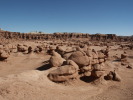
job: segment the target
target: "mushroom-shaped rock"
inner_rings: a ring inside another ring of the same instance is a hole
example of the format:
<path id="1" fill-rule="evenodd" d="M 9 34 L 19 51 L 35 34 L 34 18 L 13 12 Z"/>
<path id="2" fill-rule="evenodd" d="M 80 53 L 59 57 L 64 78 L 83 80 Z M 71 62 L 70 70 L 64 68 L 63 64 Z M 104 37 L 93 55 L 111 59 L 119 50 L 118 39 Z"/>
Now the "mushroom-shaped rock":
<path id="1" fill-rule="evenodd" d="M 43 48 L 41 46 L 37 46 L 34 51 L 34 52 L 38 53 L 42 52 Z"/>
<path id="2" fill-rule="evenodd" d="M 60 67 L 63 63 L 65 60 L 66 59 L 64 59 L 59 55 L 61 54 L 56 53 L 58 52 L 53 51 L 53 56 L 51 56 L 50 61 L 50 65 L 53 67 Z"/>
<path id="3" fill-rule="evenodd" d="M 21 45 L 17 46 L 18 53 L 19 52 L 24 52 L 28 51 L 28 47 Z"/>
<path id="4" fill-rule="evenodd" d="M 81 73 L 82 72 L 92 71 L 92 66 L 90 64 L 89 66 L 85 66 L 80 69 Z"/>
<path id="5" fill-rule="evenodd" d="M 77 78 L 78 74 L 77 68 L 76 68 L 72 65 L 65 65 L 60 67 L 59 67 L 56 69 L 52 71 L 48 74 L 48 78 L 52 81 L 56 82 L 60 82 L 69 81 L 67 80 L 72 79 Z"/>
<path id="6" fill-rule="evenodd" d="M 69 59 L 74 61 L 79 67 L 82 67 L 90 64 L 90 58 L 82 53 L 83 52 L 77 51 L 73 53 L 72 53 L 70 57 L 69 58 Z"/>
<path id="7" fill-rule="evenodd" d="M 6 60 L 9 56 L 10 55 L 3 50 L 0 50 L 0 60 Z"/>
<path id="8" fill-rule="evenodd" d="M 120 81 L 121 81 L 121 78 L 115 70 L 114 71 L 110 71 L 107 75 L 106 77 L 108 81 L 109 80 Z"/>
<path id="9" fill-rule="evenodd" d="M 103 64 L 96 64 L 92 66 L 93 71 L 92 72 L 92 76 L 96 77 L 97 78 L 98 78 L 104 75 L 105 74 L 105 70 L 104 69 L 105 65 Z"/>
<path id="10" fill-rule="evenodd" d="M 94 66 L 92 67 L 94 71 L 99 71 L 103 70 L 103 68 L 102 64 L 94 64 L 96 65 L 92 65 Z"/>
<path id="11" fill-rule="evenodd" d="M 97 78 L 99 78 L 105 74 L 105 71 L 92 71 L 91 75 Z"/>

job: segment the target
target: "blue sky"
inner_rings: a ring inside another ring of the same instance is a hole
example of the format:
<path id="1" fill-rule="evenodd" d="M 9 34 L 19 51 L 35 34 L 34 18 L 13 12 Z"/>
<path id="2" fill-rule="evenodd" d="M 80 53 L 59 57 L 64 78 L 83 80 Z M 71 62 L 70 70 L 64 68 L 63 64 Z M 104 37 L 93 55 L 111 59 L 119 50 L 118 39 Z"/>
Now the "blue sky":
<path id="1" fill-rule="evenodd" d="M 47 33 L 60 32 L 78 32 L 94 34 L 95 33 L 111 34 L 124 35 L 133 35 L 133 0 L 0 0 L 0 28 L 4 29 L 5 30 L 19 32 L 42 31 Z"/>

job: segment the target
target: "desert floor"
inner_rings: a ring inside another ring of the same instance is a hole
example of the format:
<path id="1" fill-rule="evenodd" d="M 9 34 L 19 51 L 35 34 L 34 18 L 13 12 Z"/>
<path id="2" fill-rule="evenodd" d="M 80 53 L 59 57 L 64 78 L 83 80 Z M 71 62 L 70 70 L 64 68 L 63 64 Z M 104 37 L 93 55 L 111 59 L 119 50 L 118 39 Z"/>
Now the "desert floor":
<path id="1" fill-rule="evenodd" d="M 129 69 L 124 66 L 121 66 L 119 61 L 113 61 L 111 58 L 110 63 L 114 64 L 118 69 L 118 72 L 122 79 L 122 81 L 121 82 L 111 81 L 107 81 L 103 84 L 99 84 L 99 85 L 92 84 L 84 79 L 80 79 L 75 80 L 65 83 L 56 83 L 49 80 L 47 76 L 50 70 L 52 70 L 55 68 L 48 68 L 47 64 L 50 57 L 49 55 L 41 54 L 36 54 L 34 53 L 30 54 L 14 53 L 12 54 L 11 54 L 7 61 L 1 61 L 0 64 L 0 100 L 133 100 L 133 69 Z M 123 50 L 119 49 L 118 50 L 116 45 L 111 47 L 110 56 L 116 55 L 119 56 L 122 52 L 123 54 Z M 127 50 L 128 57 L 128 61 L 133 65 L 133 51 L 129 50 Z M 97 46 L 92 47 L 98 50 L 102 47 Z"/>

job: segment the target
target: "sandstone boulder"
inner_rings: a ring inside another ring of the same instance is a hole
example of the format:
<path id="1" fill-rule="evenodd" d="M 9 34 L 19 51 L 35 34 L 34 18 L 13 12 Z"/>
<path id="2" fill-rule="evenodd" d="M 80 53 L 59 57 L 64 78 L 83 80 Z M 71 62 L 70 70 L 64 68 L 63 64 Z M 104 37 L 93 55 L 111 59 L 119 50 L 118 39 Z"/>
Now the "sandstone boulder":
<path id="1" fill-rule="evenodd" d="M 39 53 L 43 51 L 43 48 L 41 46 L 37 46 L 34 51 L 34 52 Z"/>
<path id="2" fill-rule="evenodd" d="M 61 55 L 56 52 L 54 50 L 53 53 L 49 61 L 51 66 L 54 67 L 60 67 L 63 63 L 65 60 L 66 59 L 64 59 L 60 56 Z"/>
<path id="3" fill-rule="evenodd" d="M 102 71 L 104 66 L 101 64 L 96 64 L 92 66 L 93 70 L 96 71 Z"/>
<path id="4" fill-rule="evenodd" d="M 79 66 L 73 61 L 71 60 L 67 60 L 66 63 L 67 65 L 71 65 L 78 71 L 79 70 Z"/>
<path id="5" fill-rule="evenodd" d="M 85 52 L 88 57 L 92 57 L 92 50 L 89 50 L 85 51 Z"/>
<path id="6" fill-rule="evenodd" d="M 3 50 L 0 50 L 0 60 L 6 60 L 9 56 L 10 55 Z"/>
<path id="7" fill-rule="evenodd" d="M 19 45 L 17 47 L 17 51 L 20 52 L 24 52 L 28 51 L 28 47 L 27 46 Z"/>
<path id="8" fill-rule="evenodd" d="M 68 60 L 72 53 L 65 53 L 63 56 L 64 59 Z"/>
<path id="9" fill-rule="evenodd" d="M 133 68 L 132 65 L 129 64 L 126 68 L 131 69 Z"/>
<path id="10" fill-rule="evenodd" d="M 85 66 L 90 65 L 91 62 L 90 61 L 89 57 L 85 55 L 81 52 L 79 51 L 75 51 L 77 52 L 72 53 L 70 57 L 69 58 L 69 59 L 74 61 L 79 67 L 81 67 Z"/>
<path id="11" fill-rule="evenodd" d="M 103 63 L 99 64 L 96 64 L 92 66 L 92 70 L 93 68 L 92 72 L 92 76 L 98 78 L 99 78 L 105 74 L 105 68 L 104 70 L 105 64 Z"/>
<path id="12" fill-rule="evenodd" d="M 48 74 L 48 78 L 52 81 L 57 82 L 62 82 L 67 81 L 71 79 L 77 78 L 78 74 L 78 72 L 76 68 L 72 65 L 65 65 L 63 66 L 62 66 L 52 71 Z"/>
<path id="13" fill-rule="evenodd" d="M 80 69 L 81 73 L 82 72 L 92 71 L 92 66 L 90 65 L 88 66 L 84 66 L 81 68 Z"/>
<path id="14" fill-rule="evenodd" d="M 63 55 L 65 53 L 65 49 L 61 46 L 57 46 L 55 51 L 57 52 L 61 55 Z"/>
<path id="15" fill-rule="evenodd" d="M 105 74 L 105 71 L 93 71 L 92 70 L 91 75 L 97 78 L 99 78 Z"/>
<path id="16" fill-rule="evenodd" d="M 121 61 L 127 61 L 127 55 L 125 51 L 122 55 L 121 53 Z"/>
<path id="17" fill-rule="evenodd" d="M 120 83 L 121 79 L 121 78 L 118 73 L 114 71 L 114 81 L 119 81 Z"/>
<path id="18" fill-rule="evenodd" d="M 98 59 L 104 59 L 105 57 L 104 53 L 100 52 L 98 52 Z"/>
<path id="19" fill-rule="evenodd" d="M 30 45 L 28 48 L 28 53 L 30 53 L 34 50 L 33 49 Z"/>
<path id="20" fill-rule="evenodd" d="M 121 78 L 118 73 L 114 70 L 115 71 L 110 71 L 107 75 L 106 77 L 108 81 L 109 80 L 119 81 L 120 83 L 121 79 Z"/>
<path id="21" fill-rule="evenodd" d="M 3 45 L 0 45 L 0 49 L 3 49 L 4 48 Z"/>

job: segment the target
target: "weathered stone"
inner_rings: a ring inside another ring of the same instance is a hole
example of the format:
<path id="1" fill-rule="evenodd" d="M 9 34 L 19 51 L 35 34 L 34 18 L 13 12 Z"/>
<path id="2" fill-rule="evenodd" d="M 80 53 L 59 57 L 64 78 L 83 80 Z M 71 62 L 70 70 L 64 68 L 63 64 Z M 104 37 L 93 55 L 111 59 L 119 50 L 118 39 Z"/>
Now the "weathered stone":
<path id="1" fill-rule="evenodd" d="M 106 77 L 108 80 L 121 81 L 121 78 L 115 70 L 114 71 L 110 71 L 109 74 L 108 73 Z"/>
<path id="2" fill-rule="evenodd" d="M 88 71 L 84 73 L 84 76 L 91 76 L 91 72 L 89 71 Z"/>
<path id="3" fill-rule="evenodd" d="M 68 62 L 66 64 L 68 65 L 72 65 L 78 72 L 79 68 L 79 67 L 74 61 L 70 60 L 65 61 Z"/>
<path id="4" fill-rule="evenodd" d="M 105 59 L 98 59 L 99 61 L 99 63 L 105 62 Z"/>
<path id="5" fill-rule="evenodd" d="M 63 47 L 59 46 L 57 46 L 55 51 L 59 53 L 61 55 L 63 55 L 65 53 L 65 49 Z"/>
<path id="6" fill-rule="evenodd" d="M 132 65 L 128 65 L 126 68 L 132 69 Z"/>
<path id="7" fill-rule="evenodd" d="M 91 62 L 92 65 L 97 64 L 99 64 L 99 60 L 97 59 L 92 59 Z"/>
<path id="8" fill-rule="evenodd" d="M 24 52 L 28 51 L 28 47 L 20 45 L 18 45 L 17 48 L 18 52 Z"/>
<path id="9" fill-rule="evenodd" d="M 88 66 L 84 66 L 81 68 L 79 69 L 83 72 L 90 71 L 92 71 L 92 66 L 90 65 Z"/>
<path id="10" fill-rule="evenodd" d="M 29 46 L 28 49 L 28 53 L 31 53 L 33 50 L 31 46 Z"/>
<path id="11" fill-rule="evenodd" d="M 72 53 L 65 53 L 63 56 L 64 59 L 68 60 Z"/>
<path id="12" fill-rule="evenodd" d="M 92 55 L 93 59 L 98 59 L 98 55 L 96 53 L 92 52 Z"/>
<path id="13" fill-rule="evenodd" d="M 124 54 L 121 54 L 121 61 L 125 62 L 126 60 L 127 62 L 127 55 L 125 51 Z"/>
<path id="14" fill-rule="evenodd" d="M 105 73 L 105 71 L 92 71 L 91 75 L 97 78 L 98 78 L 104 75 Z"/>
<path id="15" fill-rule="evenodd" d="M 114 75 L 112 71 L 111 71 L 107 74 L 106 79 L 109 80 L 113 80 Z"/>
<path id="16" fill-rule="evenodd" d="M 82 52 L 78 51 L 77 51 L 73 53 L 72 53 L 70 57 L 69 58 L 69 59 L 74 61 L 79 67 L 82 67 L 90 64 L 90 60 L 88 56 L 84 55 Z"/>
<path id="17" fill-rule="evenodd" d="M 0 50 L 0 60 L 6 60 L 9 56 L 9 54 L 2 50 Z"/>
<path id="18" fill-rule="evenodd" d="M 92 50 L 89 50 L 85 51 L 85 52 L 88 57 L 92 57 Z"/>
<path id="19" fill-rule="evenodd" d="M 52 56 L 62 57 L 61 56 L 61 55 L 53 50 L 52 52 Z"/>
<path id="20" fill-rule="evenodd" d="M 105 56 L 102 52 L 98 52 L 98 58 L 100 59 L 104 59 L 105 57 Z"/>
<path id="21" fill-rule="evenodd" d="M 53 67 L 58 67 L 62 65 L 65 60 L 63 58 L 56 56 L 52 56 L 50 59 L 50 65 Z"/>
<path id="22" fill-rule="evenodd" d="M 96 71 L 100 71 L 104 68 L 99 64 L 96 64 L 92 66 L 93 70 Z"/>
<path id="23" fill-rule="evenodd" d="M 119 76 L 117 72 L 114 72 L 114 80 L 117 81 L 121 81 L 121 77 Z"/>
<path id="24" fill-rule="evenodd" d="M 74 66 L 70 65 L 66 65 L 62 66 L 54 70 L 49 73 L 48 78 L 53 81 L 58 82 L 68 81 L 69 79 L 73 79 L 77 77 L 78 76 L 78 72 L 76 68 Z"/>

